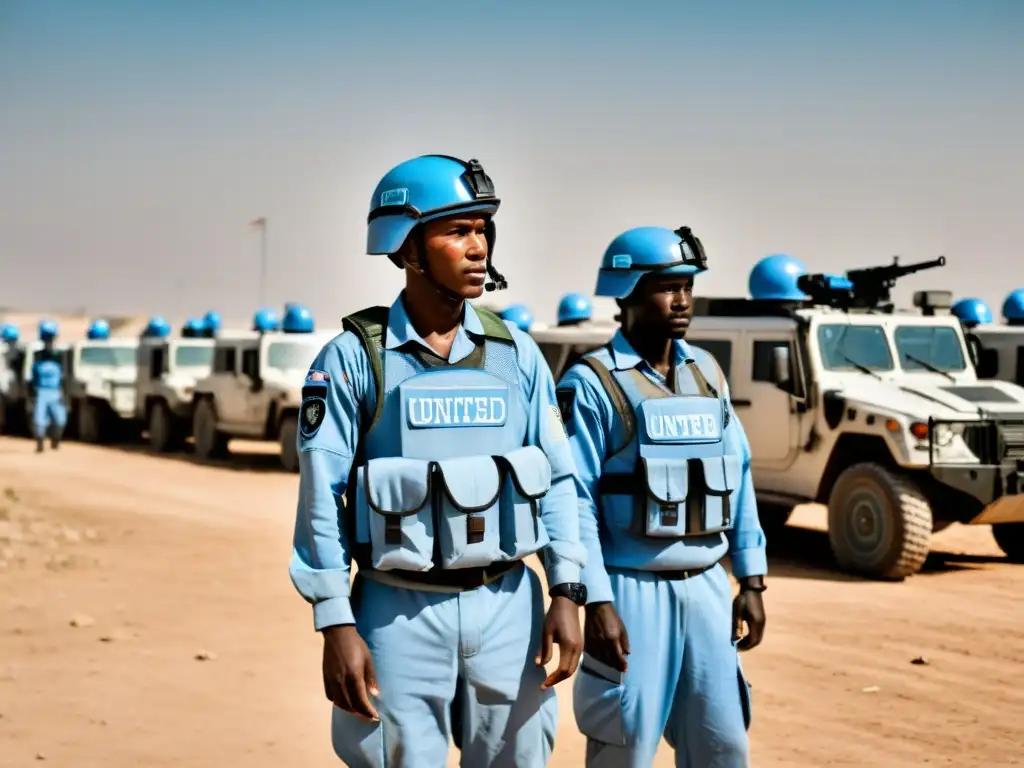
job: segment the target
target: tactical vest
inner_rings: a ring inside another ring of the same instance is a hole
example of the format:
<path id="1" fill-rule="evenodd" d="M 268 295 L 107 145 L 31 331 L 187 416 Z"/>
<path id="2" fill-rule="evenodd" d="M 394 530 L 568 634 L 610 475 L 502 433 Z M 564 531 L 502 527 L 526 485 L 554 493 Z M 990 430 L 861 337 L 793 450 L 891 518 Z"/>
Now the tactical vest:
<path id="1" fill-rule="evenodd" d="M 39 390 L 55 390 L 60 388 L 62 379 L 62 366 L 57 360 L 49 358 L 42 358 L 35 361 L 33 365 L 33 384 Z"/>
<path id="2" fill-rule="evenodd" d="M 633 498 L 631 533 L 652 539 L 678 539 L 724 532 L 733 526 L 729 495 L 739 487 L 742 474 L 742 457 L 727 453 L 723 434 L 729 418 L 729 408 L 692 358 L 676 368 L 676 393 L 657 383 L 636 369 L 610 371 L 598 358 L 589 355 L 580 360 L 597 374 L 624 426 L 625 435 L 621 444 L 610 447 L 597 490 L 602 497 L 629 496 Z M 692 380 L 695 394 L 681 394 L 685 380 Z"/>
<path id="3" fill-rule="evenodd" d="M 389 308 L 375 307 L 344 318 L 342 324 L 361 339 L 373 369 L 377 393 L 375 413 L 364 413 L 364 428 L 347 493 L 352 549 L 359 567 L 391 572 L 415 582 L 460 585 L 460 575 L 448 572 L 497 566 L 495 572 L 504 572 L 514 563 L 546 546 L 549 540 L 539 516 L 539 502 L 551 486 L 551 465 L 540 447 L 526 444 L 527 400 L 520 387 L 517 349 L 510 331 L 496 315 L 477 308 L 486 338 L 466 359 L 452 365 L 412 343 L 402 351 L 383 348 Z"/>

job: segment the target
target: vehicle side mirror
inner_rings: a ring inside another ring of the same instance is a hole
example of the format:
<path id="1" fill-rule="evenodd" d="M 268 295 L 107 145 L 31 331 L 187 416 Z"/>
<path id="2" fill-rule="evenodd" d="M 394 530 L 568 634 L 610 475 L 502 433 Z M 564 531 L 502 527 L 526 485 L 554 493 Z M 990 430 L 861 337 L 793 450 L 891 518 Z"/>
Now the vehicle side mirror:
<path id="1" fill-rule="evenodd" d="M 772 349 L 772 363 L 771 374 L 772 382 L 781 389 L 787 389 L 790 383 L 790 350 L 788 346 L 779 346 Z"/>
<path id="2" fill-rule="evenodd" d="M 978 351 L 978 359 L 976 363 L 976 374 L 979 379 L 991 379 L 996 377 L 998 373 L 999 363 L 997 350 L 983 348 Z"/>

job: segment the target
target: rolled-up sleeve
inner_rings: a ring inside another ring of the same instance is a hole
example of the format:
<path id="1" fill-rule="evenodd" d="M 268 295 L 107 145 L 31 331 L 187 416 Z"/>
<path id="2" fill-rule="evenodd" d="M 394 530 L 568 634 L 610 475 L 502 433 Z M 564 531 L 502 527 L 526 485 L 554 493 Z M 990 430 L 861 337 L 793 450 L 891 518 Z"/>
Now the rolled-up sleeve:
<path id="1" fill-rule="evenodd" d="M 322 422 L 314 430 L 304 425 L 300 410 L 300 427 L 297 439 L 300 465 L 299 493 L 289 573 L 294 587 L 313 607 L 314 626 L 317 631 L 330 626 L 356 623 L 350 602 L 350 556 L 344 514 L 344 497 L 358 444 L 362 414 L 360 403 L 369 398 L 371 409 L 375 404 L 376 392 L 366 355 L 354 334 L 345 333 L 326 344 L 312 364 L 303 393 L 303 406 L 320 405 L 324 411 Z"/>
<path id="2" fill-rule="evenodd" d="M 519 352 L 520 369 L 524 390 L 528 395 L 527 443 L 540 446 L 548 458 L 552 471 L 551 489 L 540 501 L 540 517 L 551 542 L 541 554 L 549 586 L 580 582 L 582 569 L 586 562 L 587 553 L 580 541 L 580 529 L 577 508 L 575 469 L 565 429 L 559 414 L 552 375 L 533 339 L 517 329 L 512 329 Z"/>
<path id="3" fill-rule="evenodd" d="M 742 464 L 742 477 L 739 488 L 732 492 L 730 502 L 732 509 L 736 510 L 733 527 L 726 533 L 733 575 L 737 578 L 767 574 L 766 538 L 759 520 L 752 478 L 750 445 L 744 429 L 735 412 L 731 410 L 729 423 L 725 431 L 726 452 L 740 456 Z M 729 394 L 727 386 L 723 395 L 728 408 Z"/>
<path id="4" fill-rule="evenodd" d="M 562 408 L 576 471 L 576 491 L 581 541 L 587 553 L 587 561 L 581 577 L 588 590 L 588 603 L 610 602 L 614 599 L 604 561 L 599 532 L 599 517 L 597 488 L 603 469 L 607 448 L 606 425 L 612 425 L 612 406 L 604 395 L 599 382 L 590 369 L 577 364 L 567 372 L 559 383 L 556 395 Z"/>

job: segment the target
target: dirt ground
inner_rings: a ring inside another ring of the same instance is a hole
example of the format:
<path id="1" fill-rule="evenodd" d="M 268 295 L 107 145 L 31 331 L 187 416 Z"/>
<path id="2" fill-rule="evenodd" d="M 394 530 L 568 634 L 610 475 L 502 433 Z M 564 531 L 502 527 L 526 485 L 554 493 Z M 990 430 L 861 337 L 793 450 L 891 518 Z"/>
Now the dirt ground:
<path id="1" fill-rule="evenodd" d="M 329 742 L 329 707 L 321 690 L 319 637 L 312 631 L 311 612 L 290 586 L 287 571 L 297 480 L 277 468 L 276 457 L 257 444 L 236 444 L 234 459 L 217 466 L 199 466 L 186 457 L 156 458 L 140 450 L 65 444 L 59 452 L 34 456 L 30 442 L 0 437 L 0 767 L 39 765 L 115 768 L 337 766 Z M 753 688 L 753 766 L 991 766 L 1024 764 L 1024 568 L 1005 564 L 987 528 L 953 527 L 937 535 L 925 571 L 899 585 L 844 578 L 831 567 L 819 509 L 799 510 L 797 526 L 772 539 L 766 641 L 743 660 Z M 561 724 L 552 767 L 582 766 L 583 743 L 571 715 L 571 686 L 560 686 Z M 665 746 L 655 765 L 672 766 L 672 754 Z"/>

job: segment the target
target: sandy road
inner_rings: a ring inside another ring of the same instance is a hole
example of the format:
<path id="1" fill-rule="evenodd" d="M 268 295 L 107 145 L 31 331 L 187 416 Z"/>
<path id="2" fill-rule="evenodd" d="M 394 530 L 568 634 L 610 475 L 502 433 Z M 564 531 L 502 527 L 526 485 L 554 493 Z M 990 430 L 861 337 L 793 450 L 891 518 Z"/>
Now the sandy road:
<path id="1" fill-rule="evenodd" d="M 214 467 L 127 450 L 66 444 L 59 452 L 35 456 L 28 441 L 0 438 L 0 766 L 43 765 L 116 768 L 179 766 L 338 766 L 328 743 L 329 706 L 321 694 L 319 644 L 307 605 L 293 592 L 286 573 L 297 479 L 278 471 L 275 456 L 253 452 Z M 755 766 L 988 766 L 1024 764 L 1024 568 L 1004 564 L 987 528 L 954 527 L 936 536 L 926 571 L 902 584 L 871 583 L 840 576 L 830 568 L 826 542 L 813 509 L 798 516 L 802 525 L 772 539 L 767 640 L 744 660 L 754 693 L 753 756 Z M 582 766 L 582 741 L 571 719 L 571 687 L 563 683 L 561 725 L 553 766 Z M 666 747 L 655 765 L 673 765 Z"/>

